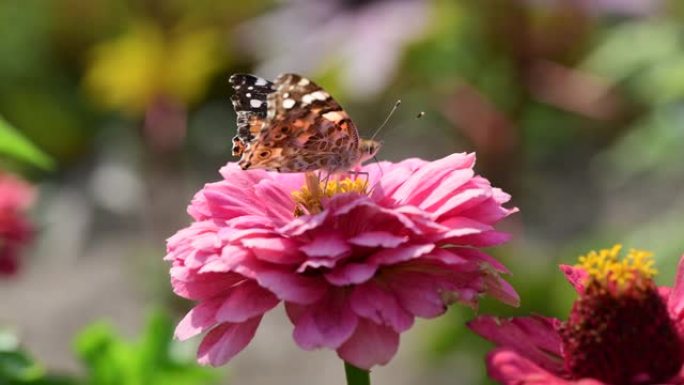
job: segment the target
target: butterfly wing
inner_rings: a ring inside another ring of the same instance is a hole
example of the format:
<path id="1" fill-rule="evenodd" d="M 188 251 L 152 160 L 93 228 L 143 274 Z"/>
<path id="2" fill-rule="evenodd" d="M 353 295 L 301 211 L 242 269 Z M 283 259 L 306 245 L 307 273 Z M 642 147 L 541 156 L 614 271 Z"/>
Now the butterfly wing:
<path id="1" fill-rule="evenodd" d="M 359 137 L 357 128 L 343 109 L 327 92 L 310 80 L 296 74 L 282 74 L 274 82 L 275 91 L 267 95 L 267 108 L 266 121 L 253 144 L 244 154 L 240 162 L 243 168 L 260 168 L 288 172 L 298 172 L 322 169 L 336 171 L 351 167 L 355 161 L 358 153 Z"/>
<path id="2" fill-rule="evenodd" d="M 275 91 L 274 84 L 266 79 L 247 74 L 235 74 L 230 77 L 229 81 L 234 91 L 231 100 L 235 111 L 237 115 L 237 133 L 233 139 L 233 156 L 240 157 L 244 151 L 246 147 L 254 141 L 264 125 L 267 114 L 267 96 Z"/>

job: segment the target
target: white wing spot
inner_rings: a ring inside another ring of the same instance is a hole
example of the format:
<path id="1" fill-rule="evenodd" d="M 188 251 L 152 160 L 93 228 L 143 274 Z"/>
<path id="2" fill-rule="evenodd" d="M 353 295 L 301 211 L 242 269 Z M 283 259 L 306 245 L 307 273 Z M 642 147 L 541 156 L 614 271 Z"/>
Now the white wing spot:
<path id="1" fill-rule="evenodd" d="M 305 78 L 301 78 L 299 82 L 298 83 L 299 86 L 305 86 L 310 84 L 310 82 L 309 80 Z"/>
<path id="2" fill-rule="evenodd" d="M 315 100 L 325 101 L 330 96 L 327 93 L 319 90 L 312 93 L 311 92 L 311 97 Z"/>
<path id="3" fill-rule="evenodd" d="M 310 104 L 314 101 L 319 100 L 319 101 L 323 101 L 328 100 L 329 96 L 330 95 L 323 91 L 319 90 L 306 95 L 302 96 L 302 101 L 304 105 L 306 105 Z"/>
<path id="4" fill-rule="evenodd" d="M 251 107 L 256 108 L 258 108 L 262 105 L 262 101 L 261 100 L 253 99 L 249 101 L 251 102 L 250 103 Z"/>
<path id="5" fill-rule="evenodd" d="M 248 98 L 251 98 L 251 93 L 247 93 L 244 95 Z"/>
<path id="6" fill-rule="evenodd" d="M 263 86 L 267 84 L 267 82 L 266 80 L 262 78 L 258 78 L 254 84 L 257 86 Z"/>
<path id="7" fill-rule="evenodd" d="M 248 86 L 247 90 L 248 88 L 248 90 L 252 90 L 255 88 L 252 86 Z"/>
<path id="8" fill-rule="evenodd" d="M 292 108 L 295 104 L 295 100 L 293 99 L 284 99 L 282 103 L 283 108 L 288 109 Z"/>
<path id="9" fill-rule="evenodd" d="M 324 114 L 323 115 L 324 118 L 329 121 L 335 123 L 337 123 L 343 119 L 344 119 L 344 117 L 340 112 L 336 111 L 332 111 Z"/>

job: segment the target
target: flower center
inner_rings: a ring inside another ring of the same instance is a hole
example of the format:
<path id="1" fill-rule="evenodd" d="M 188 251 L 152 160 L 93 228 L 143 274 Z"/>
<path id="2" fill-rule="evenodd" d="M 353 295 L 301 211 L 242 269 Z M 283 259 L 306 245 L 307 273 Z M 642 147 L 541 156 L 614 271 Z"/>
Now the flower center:
<path id="1" fill-rule="evenodd" d="M 593 378 L 609 384 L 648 384 L 664 382 L 676 374 L 682 365 L 682 351 L 678 334 L 668 312 L 667 308 L 652 279 L 656 273 L 651 253 L 638 250 L 630 250 L 625 258 L 619 260 L 620 244 L 612 248 L 590 253 L 579 258 L 579 267 L 584 269 L 588 274 L 584 283 L 584 290 L 574 304 L 569 319 L 559 329 L 563 342 L 563 351 L 566 367 L 574 379 Z"/>
<path id="2" fill-rule="evenodd" d="M 303 215 L 320 213 L 323 209 L 323 201 L 341 193 L 350 193 L 367 194 L 368 180 L 361 178 L 349 178 L 334 180 L 321 181 L 317 175 L 309 172 L 305 176 L 305 185 L 299 190 L 292 192 L 292 196 L 295 203 L 294 217 L 298 217 Z"/>

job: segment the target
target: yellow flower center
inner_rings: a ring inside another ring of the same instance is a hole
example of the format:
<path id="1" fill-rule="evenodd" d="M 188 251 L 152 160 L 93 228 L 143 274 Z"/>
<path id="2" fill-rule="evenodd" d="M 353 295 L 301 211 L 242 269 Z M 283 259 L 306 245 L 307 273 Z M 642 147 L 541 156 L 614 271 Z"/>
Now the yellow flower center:
<path id="1" fill-rule="evenodd" d="M 323 209 L 323 201 L 338 194 L 345 193 L 350 193 L 367 194 L 368 181 L 363 178 L 344 178 L 344 179 L 321 181 L 316 174 L 310 172 L 305 174 L 305 185 L 299 190 L 292 192 L 293 199 L 296 205 L 294 215 L 296 217 L 308 214 L 315 214 L 320 213 Z"/>
<path id="2" fill-rule="evenodd" d="M 651 282 L 657 271 L 654 267 L 653 253 L 647 251 L 634 249 L 630 249 L 626 256 L 620 259 L 620 253 L 623 245 L 617 244 L 610 249 L 602 249 L 597 252 L 592 251 L 585 255 L 579 257 L 579 262 L 576 266 L 582 268 L 588 273 L 590 281 L 594 281 L 605 287 L 610 286 L 615 286 L 620 291 L 633 285 L 642 286 Z"/>

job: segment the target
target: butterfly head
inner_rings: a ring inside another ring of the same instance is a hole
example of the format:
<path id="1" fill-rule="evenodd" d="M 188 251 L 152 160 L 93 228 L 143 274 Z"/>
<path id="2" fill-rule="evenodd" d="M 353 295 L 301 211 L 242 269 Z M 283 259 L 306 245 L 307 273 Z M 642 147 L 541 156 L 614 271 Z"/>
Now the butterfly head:
<path id="1" fill-rule="evenodd" d="M 370 139 L 361 139 L 359 143 L 360 163 L 362 163 L 374 157 L 380 149 L 382 145 L 382 142 Z"/>

